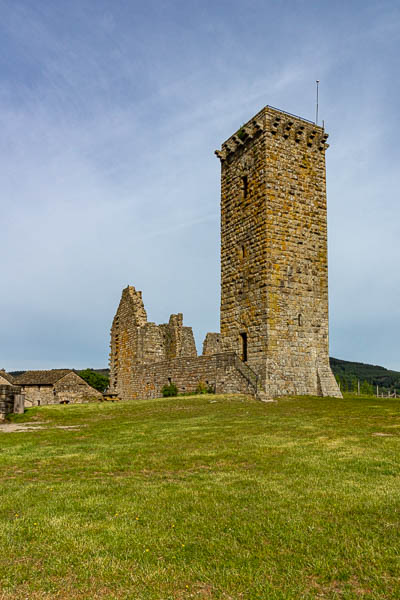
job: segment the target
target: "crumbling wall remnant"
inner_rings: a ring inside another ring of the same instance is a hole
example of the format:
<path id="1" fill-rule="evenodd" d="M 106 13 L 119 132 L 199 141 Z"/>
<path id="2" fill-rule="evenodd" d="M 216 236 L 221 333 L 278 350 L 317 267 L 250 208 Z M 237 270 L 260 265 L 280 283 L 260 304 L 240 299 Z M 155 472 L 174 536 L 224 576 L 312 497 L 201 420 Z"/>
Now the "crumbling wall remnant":
<path id="1" fill-rule="evenodd" d="M 172 314 L 168 323 L 159 325 L 148 321 L 142 298 L 142 293 L 132 286 L 128 286 L 123 290 L 120 303 L 111 328 L 110 361 L 110 389 L 124 399 L 135 397 L 135 391 L 137 387 L 134 382 L 136 377 L 135 373 L 140 365 L 148 365 L 182 357 L 197 357 L 197 353 L 192 328 L 183 326 L 183 313 Z"/>
<path id="2" fill-rule="evenodd" d="M 206 356 L 215 354 L 223 352 L 221 337 L 220 333 L 212 333 L 207 333 L 203 343 L 203 355 Z"/>

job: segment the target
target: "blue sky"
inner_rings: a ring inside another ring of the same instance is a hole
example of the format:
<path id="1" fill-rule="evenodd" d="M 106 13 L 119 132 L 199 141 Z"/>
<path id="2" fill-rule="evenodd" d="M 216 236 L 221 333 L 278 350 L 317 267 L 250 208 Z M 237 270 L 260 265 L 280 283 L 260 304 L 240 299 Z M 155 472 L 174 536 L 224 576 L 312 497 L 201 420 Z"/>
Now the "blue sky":
<path id="1" fill-rule="evenodd" d="M 199 351 L 205 332 L 219 330 L 219 162 L 212 153 L 229 135 L 267 103 L 312 120 L 315 113 L 315 80 L 320 79 L 320 117 L 330 135 L 327 155 L 330 297 L 330 354 L 339 358 L 374 363 L 400 370 L 399 335 L 400 302 L 399 241 L 400 206 L 398 201 L 400 5 L 393 1 L 262 0 L 163 1 L 0 1 L 0 165 L 1 212 L 4 225 L 1 232 L 0 366 L 9 370 L 33 368 L 107 366 L 109 331 L 122 289 L 129 283 L 142 290 L 149 321 L 166 322 L 171 312 L 183 312 L 185 323 L 194 327 Z"/>

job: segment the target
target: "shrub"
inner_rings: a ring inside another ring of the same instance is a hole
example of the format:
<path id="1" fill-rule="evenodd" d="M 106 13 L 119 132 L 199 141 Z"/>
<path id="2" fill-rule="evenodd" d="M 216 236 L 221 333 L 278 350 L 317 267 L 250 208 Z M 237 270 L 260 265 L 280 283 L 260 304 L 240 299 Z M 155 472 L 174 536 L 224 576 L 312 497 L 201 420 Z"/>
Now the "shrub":
<path id="1" fill-rule="evenodd" d="M 196 389 L 196 393 L 199 394 L 204 394 L 208 393 L 208 387 L 206 383 L 202 381 L 200 381 L 197 386 Z"/>
<path id="2" fill-rule="evenodd" d="M 215 393 L 214 387 L 206 382 L 202 381 L 200 381 L 197 386 L 196 389 L 196 394 L 202 394 Z"/>
<path id="3" fill-rule="evenodd" d="M 246 136 L 246 132 L 243 125 L 242 125 L 236 133 L 237 137 L 241 140 L 244 140 Z"/>
<path id="4" fill-rule="evenodd" d="M 161 390 L 163 397 L 170 397 L 177 396 L 178 394 L 178 389 L 176 385 L 172 382 L 171 383 L 164 385 Z"/>

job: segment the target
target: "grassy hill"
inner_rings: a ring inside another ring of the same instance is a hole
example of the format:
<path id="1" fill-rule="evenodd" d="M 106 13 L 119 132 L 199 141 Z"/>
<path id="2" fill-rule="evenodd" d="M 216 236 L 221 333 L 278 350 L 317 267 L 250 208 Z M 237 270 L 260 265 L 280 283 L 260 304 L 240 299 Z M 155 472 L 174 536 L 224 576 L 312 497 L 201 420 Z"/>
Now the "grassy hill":
<path id="1" fill-rule="evenodd" d="M 39 407 L 13 417 L 14 423 L 29 423 L 35 430 L 1 434 L 0 471 L 1 482 L 0 525 L 0 596 L 2 600 L 37 599 L 229 600 L 368 599 L 396 599 L 400 597 L 399 531 L 400 473 L 398 454 L 400 435 L 400 411 L 398 400 L 348 398 L 344 400 L 316 398 L 285 399 L 267 404 L 236 396 L 195 396 L 134 402 Z"/>

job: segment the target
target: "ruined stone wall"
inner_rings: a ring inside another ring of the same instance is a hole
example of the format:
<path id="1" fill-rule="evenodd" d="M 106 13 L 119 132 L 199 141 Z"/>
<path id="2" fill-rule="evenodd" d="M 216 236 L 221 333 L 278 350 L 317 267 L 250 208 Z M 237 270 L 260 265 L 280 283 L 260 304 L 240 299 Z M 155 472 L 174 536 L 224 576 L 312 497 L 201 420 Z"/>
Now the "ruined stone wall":
<path id="1" fill-rule="evenodd" d="M 182 342 L 181 355 L 185 357 L 187 356 L 196 357 L 197 355 L 197 351 L 194 338 L 193 331 L 191 327 L 183 326 L 182 331 Z"/>
<path id="2" fill-rule="evenodd" d="M 221 353 L 223 349 L 222 346 L 221 335 L 218 333 L 214 333 L 211 332 L 207 333 L 203 343 L 203 350 L 202 354 L 205 356 L 214 354 Z"/>
<path id="3" fill-rule="evenodd" d="M 111 331 L 110 372 L 110 390 L 117 393 L 122 398 L 126 399 L 134 397 L 136 386 L 133 373 L 138 365 L 151 364 L 179 357 L 197 357 L 197 353 L 192 329 L 183 325 L 183 317 L 182 313 L 171 315 L 168 323 L 159 325 L 147 321 L 147 315 L 143 304 L 141 292 L 135 290 L 134 286 L 129 286 L 123 290 L 121 300 L 116 314 L 114 318 Z"/>
<path id="4" fill-rule="evenodd" d="M 329 366 L 328 333 L 327 226 L 325 172 L 326 135 L 323 129 L 309 122 L 274 109 L 266 107 L 227 141 L 217 153 L 221 161 L 221 333 L 224 349 L 238 353 L 261 377 L 267 396 L 291 394 L 317 394 L 341 396 Z"/>
<path id="5" fill-rule="evenodd" d="M 167 360 L 159 363 L 144 365 L 134 365 L 132 385 L 133 393 L 129 398 L 141 399 L 162 397 L 161 391 L 163 386 L 173 382 L 178 388 L 179 393 L 187 393 L 194 392 L 200 382 L 205 383 L 218 393 L 235 393 L 254 394 L 254 389 L 246 374 L 241 372 L 236 365 L 236 355 L 226 353 L 207 356 L 191 357 L 183 357 Z"/>
<path id="6" fill-rule="evenodd" d="M 111 332 L 110 355 L 110 389 L 119 393 L 122 397 L 128 395 L 131 389 L 131 382 L 132 376 L 131 371 L 133 360 L 139 361 L 138 357 L 140 328 L 144 326 L 147 322 L 147 316 L 141 296 L 141 292 L 136 292 L 135 287 L 129 286 L 123 290 L 121 300 L 112 325 Z M 161 338 L 158 343 L 161 347 Z"/>

